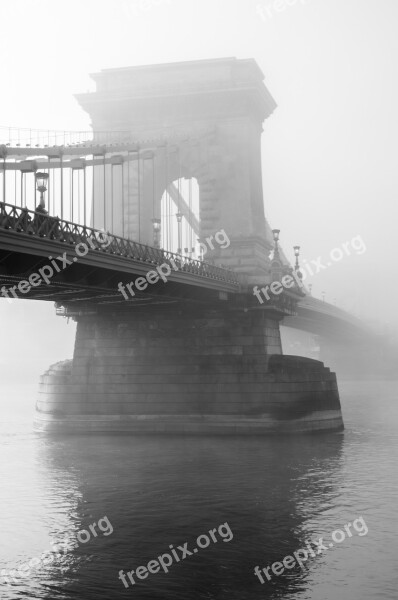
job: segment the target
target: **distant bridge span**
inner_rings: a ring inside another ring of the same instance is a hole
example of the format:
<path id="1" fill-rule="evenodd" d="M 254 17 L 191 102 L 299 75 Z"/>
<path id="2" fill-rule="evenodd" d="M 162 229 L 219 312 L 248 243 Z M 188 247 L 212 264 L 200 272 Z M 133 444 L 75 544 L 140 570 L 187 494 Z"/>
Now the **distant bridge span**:
<path id="1" fill-rule="evenodd" d="M 293 316 L 288 316 L 283 320 L 283 325 L 325 337 L 326 338 L 340 340 L 343 344 L 344 340 L 354 341 L 352 340 L 368 339 L 374 335 L 364 322 L 348 312 L 328 303 L 315 298 L 309 295 L 307 295 L 299 301 L 297 308 L 297 314 Z"/>

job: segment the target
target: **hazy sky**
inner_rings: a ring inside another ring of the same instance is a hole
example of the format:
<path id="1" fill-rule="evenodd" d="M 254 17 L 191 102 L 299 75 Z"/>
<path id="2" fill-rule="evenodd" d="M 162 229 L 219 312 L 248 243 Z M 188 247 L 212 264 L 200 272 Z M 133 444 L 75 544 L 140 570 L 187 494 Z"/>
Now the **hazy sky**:
<path id="1" fill-rule="evenodd" d="M 398 93 L 397 74 L 398 52 L 398 0 L 249 0 L 25 0 L 1 1 L 0 40 L 1 116 L 0 125 L 57 129 L 89 129 L 89 120 L 72 95 L 95 88 L 88 74 L 104 68 L 218 57 L 254 58 L 265 72 L 265 82 L 279 106 L 265 124 L 263 139 L 263 176 L 266 215 L 272 226 L 281 228 L 281 241 L 288 255 L 296 242 L 302 246 L 303 256 L 309 261 L 328 256 L 330 251 L 360 235 L 367 252 L 346 256 L 312 278 L 314 295 L 320 297 L 325 290 L 327 300 L 362 315 L 384 319 L 397 328 L 394 242 L 397 217 L 397 186 Z M 25 321 L 27 354 L 42 343 L 47 347 L 45 354 L 60 358 L 71 356 L 73 328 L 54 316 L 53 306 L 22 302 L 10 305 L 0 299 L 1 331 L 12 338 L 16 324 Z"/>

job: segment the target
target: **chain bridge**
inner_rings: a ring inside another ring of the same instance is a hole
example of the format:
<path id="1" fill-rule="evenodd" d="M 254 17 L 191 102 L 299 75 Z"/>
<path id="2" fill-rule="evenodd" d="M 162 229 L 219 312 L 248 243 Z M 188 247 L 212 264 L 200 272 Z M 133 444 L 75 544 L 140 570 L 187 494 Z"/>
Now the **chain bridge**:
<path id="1" fill-rule="evenodd" d="M 279 324 L 284 319 L 300 319 L 305 293 L 300 283 L 299 266 L 292 267 L 279 244 L 279 230 L 272 230 L 264 215 L 261 160 L 261 138 L 264 122 L 277 107 L 264 82 L 264 76 L 255 61 L 231 58 L 105 70 L 93 75 L 97 91 L 75 96 L 92 121 L 92 132 L 48 131 L 0 127 L 0 286 L 5 299 L 25 298 L 55 302 L 58 314 L 72 317 L 78 322 L 74 358 L 52 366 L 41 378 L 35 425 L 41 431 L 163 433 L 257 434 L 341 429 L 343 424 L 335 375 L 319 361 L 282 354 Z M 279 282 L 287 276 L 291 284 L 260 305 L 252 288 Z"/>

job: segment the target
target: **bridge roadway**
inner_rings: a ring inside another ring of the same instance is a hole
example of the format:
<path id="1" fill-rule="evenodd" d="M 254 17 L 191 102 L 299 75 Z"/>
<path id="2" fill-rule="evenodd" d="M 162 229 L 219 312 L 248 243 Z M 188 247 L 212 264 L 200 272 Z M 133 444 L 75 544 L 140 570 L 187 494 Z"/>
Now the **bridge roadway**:
<path id="1" fill-rule="evenodd" d="M 351 343 L 376 338 L 376 335 L 367 327 L 365 323 L 353 315 L 333 305 L 315 298 L 309 295 L 307 295 L 299 301 L 297 308 L 297 314 L 285 317 L 282 325 L 321 336 L 327 339 L 342 343 L 346 340 Z"/>
<path id="2" fill-rule="evenodd" d="M 237 294 L 241 287 L 238 275 L 230 270 L 142 244 L 114 235 L 89 227 L 80 225 L 5 203 L 0 203 L 0 288 L 17 286 L 45 266 L 52 268 L 54 275 L 48 277 L 49 283 L 32 286 L 24 294 L 20 287 L 15 291 L 19 298 L 53 301 L 58 303 L 79 304 L 88 302 L 105 304 L 130 302 L 134 304 L 168 302 L 178 299 L 201 301 L 226 300 L 229 294 Z M 163 264 L 172 265 L 173 259 L 179 270 L 172 269 L 166 285 L 163 281 L 148 286 L 145 293 L 135 290 L 135 296 L 126 300 L 117 287 L 120 281 L 127 283 Z M 57 260 L 59 274 L 51 260 L 63 256 L 68 260 Z M 83 244 L 90 249 L 83 257 L 85 250 Z"/>
<path id="3" fill-rule="evenodd" d="M 62 305 L 67 303 L 70 311 L 94 304 L 108 305 L 129 303 L 135 306 L 151 303 L 167 303 L 181 301 L 209 302 L 225 300 L 244 291 L 241 276 L 233 271 L 109 234 L 105 240 L 103 231 L 80 225 L 0 202 L 0 290 L 17 286 L 48 265 L 54 271 L 47 284 L 32 286 L 25 294 L 17 288 L 15 292 L 19 298 L 52 301 Z M 284 318 L 283 325 L 339 341 L 346 339 L 350 341 L 374 337 L 363 322 L 343 310 L 307 295 L 299 301 L 297 309 Z M 172 265 L 171 260 L 180 267 L 177 272 L 173 267 L 166 285 L 161 281 L 148 286 L 144 292 L 134 288 L 135 296 L 126 299 L 118 289 L 118 282 L 128 283 L 163 264 Z M 56 261 L 61 270 L 58 274 L 50 260 L 62 255 L 69 261 Z M 75 248 L 84 243 L 90 250 L 85 256 L 79 256 Z M 9 292 L 7 297 L 13 298 L 13 294 Z"/>

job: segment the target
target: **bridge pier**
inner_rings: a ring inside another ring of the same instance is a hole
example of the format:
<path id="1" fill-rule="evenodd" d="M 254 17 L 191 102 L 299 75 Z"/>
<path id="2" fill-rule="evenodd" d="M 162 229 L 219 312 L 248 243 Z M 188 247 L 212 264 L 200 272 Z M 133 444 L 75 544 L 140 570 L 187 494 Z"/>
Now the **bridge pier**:
<path id="1" fill-rule="evenodd" d="M 338 430 L 343 428 L 336 377 L 318 361 L 282 355 L 278 316 L 265 311 L 221 308 L 220 304 L 212 306 L 187 306 L 171 303 L 115 312 L 99 312 L 78 317 L 77 335 L 73 360 L 53 365 L 41 378 L 36 417 L 36 429 L 40 431 L 81 433 L 92 432 L 234 434 L 257 434 Z"/>

